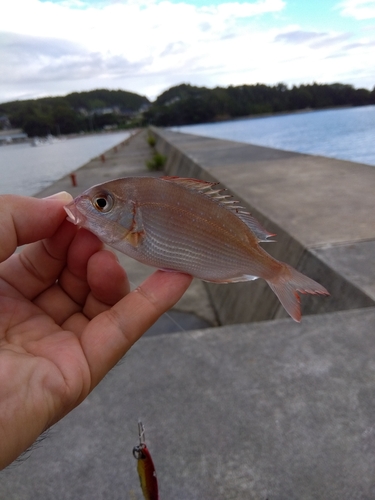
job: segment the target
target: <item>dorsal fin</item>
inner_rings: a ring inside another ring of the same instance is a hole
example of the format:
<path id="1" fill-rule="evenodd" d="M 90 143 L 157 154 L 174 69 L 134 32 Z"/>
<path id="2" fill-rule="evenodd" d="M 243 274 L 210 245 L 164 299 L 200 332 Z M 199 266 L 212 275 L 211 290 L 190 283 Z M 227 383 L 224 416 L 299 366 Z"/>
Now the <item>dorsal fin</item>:
<path id="1" fill-rule="evenodd" d="M 203 181 L 198 179 L 190 178 L 186 178 L 175 176 L 162 176 L 161 179 L 183 185 L 186 187 L 200 191 L 203 191 L 208 189 L 220 183 L 217 182 L 213 183 L 214 182 Z"/>
<path id="2" fill-rule="evenodd" d="M 253 217 L 249 212 L 241 210 L 237 211 L 235 206 L 231 209 L 236 213 L 237 217 L 241 219 L 250 229 L 256 236 L 260 242 L 273 242 L 276 240 L 271 240 L 268 238 L 275 236 L 275 234 L 268 231 L 260 224 L 258 220 Z"/>
<path id="3" fill-rule="evenodd" d="M 186 188 L 198 191 L 203 195 L 210 197 L 210 198 L 235 214 L 255 235 L 259 241 L 266 242 L 274 241 L 267 239 L 275 235 L 269 232 L 248 212 L 233 199 L 231 195 L 227 194 L 225 189 L 220 188 L 216 189 L 211 189 L 220 183 L 216 182 L 210 182 L 192 178 L 185 178 L 173 176 L 163 176 L 161 179 L 179 184 L 185 186 Z"/>

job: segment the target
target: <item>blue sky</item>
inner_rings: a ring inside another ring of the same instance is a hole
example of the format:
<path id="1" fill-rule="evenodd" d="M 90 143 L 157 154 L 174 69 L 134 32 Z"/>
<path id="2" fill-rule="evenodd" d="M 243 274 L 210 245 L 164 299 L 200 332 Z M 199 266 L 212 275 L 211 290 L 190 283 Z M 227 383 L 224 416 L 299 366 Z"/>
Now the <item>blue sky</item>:
<path id="1" fill-rule="evenodd" d="M 282 81 L 289 86 L 313 82 L 328 83 L 339 82 L 372 89 L 375 85 L 375 0 L 252 0 L 246 1 L 214 0 L 13 0 L 3 4 L 0 19 L 0 102 L 102 88 L 122 89 L 137 92 L 153 99 L 163 91 L 180 83 L 210 87 L 262 83 L 272 85 Z"/>

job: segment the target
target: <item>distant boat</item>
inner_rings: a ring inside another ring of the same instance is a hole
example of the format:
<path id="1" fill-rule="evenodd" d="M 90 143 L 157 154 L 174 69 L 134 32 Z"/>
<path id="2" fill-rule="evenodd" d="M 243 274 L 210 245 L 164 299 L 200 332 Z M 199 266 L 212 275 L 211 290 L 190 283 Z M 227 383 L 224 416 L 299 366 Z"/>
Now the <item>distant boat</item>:
<path id="1" fill-rule="evenodd" d="M 24 142 L 28 140 L 27 134 L 23 133 L 20 129 L 8 129 L 10 130 L 0 131 L 0 146 L 2 145 L 6 145 L 15 143 Z"/>
<path id="2" fill-rule="evenodd" d="M 30 145 L 33 147 L 35 147 L 43 145 L 43 141 L 40 139 L 36 137 L 35 137 L 31 140 Z"/>
<path id="3" fill-rule="evenodd" d="M 54 144 L 55 143 L 61 142 L 61 138 L 57 138 L 51 135 L 49 135 L 44 138 L 34 137 L 30 143 L 32 147 L 36 147 Z"/>

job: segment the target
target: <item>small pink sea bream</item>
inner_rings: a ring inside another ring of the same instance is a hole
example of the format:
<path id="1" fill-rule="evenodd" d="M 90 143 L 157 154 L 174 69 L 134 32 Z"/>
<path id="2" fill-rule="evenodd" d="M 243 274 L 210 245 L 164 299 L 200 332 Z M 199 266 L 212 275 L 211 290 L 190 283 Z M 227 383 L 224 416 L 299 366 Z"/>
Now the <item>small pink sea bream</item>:
<path id="1" fill-rule="evenodd" d="M 267 282 L 291 317 L 297 322 L 301 319 L 299 293 L 330 295 L 323 286 L 300 273 L 290 266 L 271 257 L 258 243 L 268 241 L 272 234 L 265 230 L 256 219 L 214 183 L 189 178 L 169 177 L 129 177 L 114 180 L 92 187 L 76 198 L 65 207 L 69 221 L 91 231 L 106 244 L 145 264 L 161 269 L 183 272 L 208 282 L 223 283 L 234 283 L 263 278 Z"/>

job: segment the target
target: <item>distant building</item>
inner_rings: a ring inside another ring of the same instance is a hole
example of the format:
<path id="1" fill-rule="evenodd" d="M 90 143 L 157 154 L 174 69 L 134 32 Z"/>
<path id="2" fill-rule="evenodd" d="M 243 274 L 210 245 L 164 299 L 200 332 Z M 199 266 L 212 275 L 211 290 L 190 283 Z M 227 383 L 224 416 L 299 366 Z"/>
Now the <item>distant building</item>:
<path id="1" fill-rule="evenodd" d="M 178 102 L 182 99 L 181 98 L 180 96 L 176 96 L 172 98 L 163 104 L 166 106 L 170 106 L 177 102 Z"/>
<path id="2" fill-rule="evenodd" d="M 117 124 L 114 124 L 110 125 L 104 125 L 103 128 L 104 131 L 110 131 L 118 129 L 118 125 Z"/>
<path id="3" fill-rule="evenodd" d="M 1 115 L 0 118 L 0 130 L 6 130 L 11 129 L 11 124 L 9 120 L 8 116 L 5 115 Z"/>
<path id="4" fill-rule="evenodd" d="M 26 133 L 23 133 L 21 129 L 9 129 L 7 130 L 1 130 L 0 133 L 0 146 L 3 145 L 14 143 L 25 142 L 29 139 Z"/>
<path id="5" fill-rule="evenodd" d="M 151 104 L 149 103 L 145 103 L 138 109 L 138 113 L 143 113 L 147 111 L 148 111 L 151 106 Z"/>
<path id="6" fill-rule="evenodd" d="M 109 107 L 97 108 L 91 111 L 90 114 L 93 115 L 100 115 L 113 114 L 117 114 L 117 115 L 121 114 L 120 108 L 117 106 L 112 106 L 114 107 Z"/>

